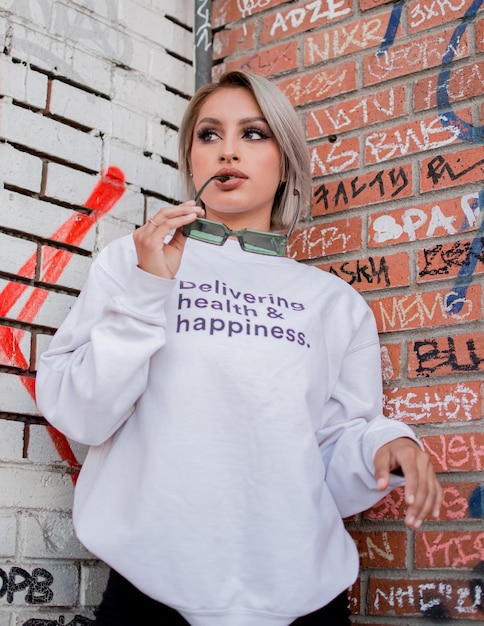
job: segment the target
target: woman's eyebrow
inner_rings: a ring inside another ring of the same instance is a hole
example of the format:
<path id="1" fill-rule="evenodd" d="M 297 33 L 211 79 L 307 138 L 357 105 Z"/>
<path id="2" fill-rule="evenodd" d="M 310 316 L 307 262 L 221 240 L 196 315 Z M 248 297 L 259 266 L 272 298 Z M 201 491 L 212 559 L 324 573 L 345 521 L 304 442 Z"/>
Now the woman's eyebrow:
<path id="1" fill-rule="evenodd" d="M 268 124 L 266 119 L 264 117 L 260 116 L 252 116 L 254 117 L 249 117 L 241 119 L 239 123 L 241 124 L 239 125 L 244 125 L 248 123 L 261 122 Z"/>
<path id="2" fill-rule="evenodd" d="M 220 120 L 219 120 L 215 118 L 207 117 L 203 117 L 205 118 L 200 119 L 197 124 L 198 125 L 205 123 L 208 123 L 213 125 L 217 125 L 221 124 Z"/>
<path id="3" fill-rule="evenodd" d="M 252 117 L 243 118 L 238 121 L 238 125 L 244 125 L 250 123 L 258 122 L 262 122 L 268 124 L 267 120 L 263 117 L 259 116 L 250 116 Z M 197 125 L 204 124 L 218 125 L 222 125 L 223 123 L 222 121 L 216 118 L 209 117 L 205 117 L 200 119 Z"/>

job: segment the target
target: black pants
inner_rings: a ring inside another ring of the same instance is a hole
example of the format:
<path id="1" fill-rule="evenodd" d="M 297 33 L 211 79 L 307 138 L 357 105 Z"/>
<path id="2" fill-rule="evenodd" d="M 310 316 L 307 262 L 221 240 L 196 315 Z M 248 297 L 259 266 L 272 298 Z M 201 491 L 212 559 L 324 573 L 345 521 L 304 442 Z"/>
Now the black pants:
<path id="1" fill-rule="evenodd" d="M 189 624 L 177 611 L 161 603 L 149 598 L 116 572 L 111 570 L 106 589 L 101 603 L 97 611 L 94 626 L 132 626 L 140 623 L 140 617 L 145 624 L 156 624 L 160 626 L 181 626 Z M 348 597 L 346 591 L 338 596 L 326 606 L 314 612 L 296 619 L 292 624 L 296 626 L 350 626 L 348 602 Z"/>

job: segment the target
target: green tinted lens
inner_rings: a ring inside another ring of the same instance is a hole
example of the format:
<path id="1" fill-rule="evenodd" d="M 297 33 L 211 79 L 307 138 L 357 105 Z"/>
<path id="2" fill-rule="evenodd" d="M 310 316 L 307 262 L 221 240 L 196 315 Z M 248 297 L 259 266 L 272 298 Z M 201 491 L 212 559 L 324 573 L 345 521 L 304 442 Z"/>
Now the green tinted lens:
<path id="1" fill-rule="evenodd" d="M 217 245 L 222 245 L 227 238 L 227 234 L 222 224 L 203 219 L 204 218 L 199 218 L 187 226 L 183 231 L 186 236 L 205 242 Z"/>
<path id="2" fill-rule="evenodd" d="M 284 256 L 286 251 L 287 241 L 286 236 L 272 233 L 267 233 L 249 230 L 245 230 L 241 239 L 241 245 L 245 251 L 262 254 L 277 256 Z"/>

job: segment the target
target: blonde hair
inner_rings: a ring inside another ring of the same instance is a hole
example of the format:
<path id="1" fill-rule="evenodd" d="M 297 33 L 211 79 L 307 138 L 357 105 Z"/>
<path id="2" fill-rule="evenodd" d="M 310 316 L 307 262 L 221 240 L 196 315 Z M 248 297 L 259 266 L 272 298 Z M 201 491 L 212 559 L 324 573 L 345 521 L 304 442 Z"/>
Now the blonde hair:
<path id="1" fill-rule="evenodd" d="M 201 107 L 209 96 L 221 89 L 239 87 L 247 88 L 255 98 L 279 146 L 281 154 L 281 184 L 275 197 L 272 210 L 271 227 L 276 230 L 288 228 L 298 209 L 298 198 L 294 190 L 299 191 L 302 211 L 308 205 L 311 193 L 311 178 L 309 154 L 303 129 L 296 112 L 284 94 L 268 79 L 239 70 L 225 72 L 217 82 L 207 84 L 198 89 L 192 98 L 182 120 L 179 133 L 179 166 L 187 197 L 192 198 L 196 192 L 190 173 L 190 158 L 195 124 Z"/>

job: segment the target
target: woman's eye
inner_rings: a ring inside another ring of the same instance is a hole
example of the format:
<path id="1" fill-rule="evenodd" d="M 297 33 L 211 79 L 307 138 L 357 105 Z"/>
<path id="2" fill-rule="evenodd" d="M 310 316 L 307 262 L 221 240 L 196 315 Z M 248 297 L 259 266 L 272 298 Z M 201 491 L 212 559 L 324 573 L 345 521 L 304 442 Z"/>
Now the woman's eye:
<path id="1" fill-rule="evenodd" d="M 210 142 L 216 140 L 218 137 L 217 133 L 213 130 L 209 129 L 202 129 L 197 132 L 197 136 L 201 141 L 206 142 Z"/>
<path id="2" fill-rule="evenodd" d="M 265 139 L 269 138 L 269 135 L 264 131 L 260 129 L 256 128 L 249 128 L 244 131 L 244 138 L 246 138 L 250 140 L 258 140 Z"/>

